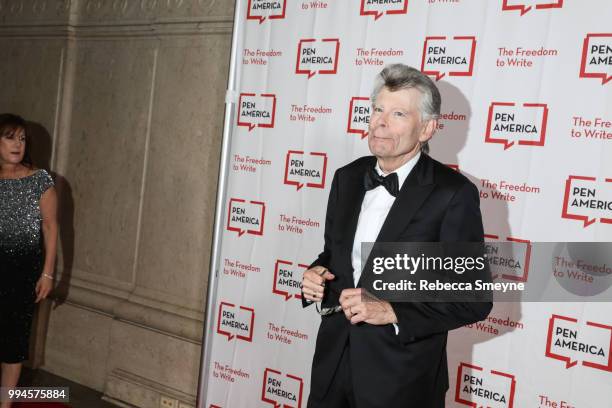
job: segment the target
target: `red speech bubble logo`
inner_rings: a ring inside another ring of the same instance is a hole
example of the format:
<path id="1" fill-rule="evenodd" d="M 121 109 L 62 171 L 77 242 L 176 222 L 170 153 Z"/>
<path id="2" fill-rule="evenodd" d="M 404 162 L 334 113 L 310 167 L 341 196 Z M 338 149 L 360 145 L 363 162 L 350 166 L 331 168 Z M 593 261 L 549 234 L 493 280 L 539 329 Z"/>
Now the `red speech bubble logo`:
<path id="1" fill-rule="evenodd" d="M 271 19 L 285 19 L 286 4 L 287 0 L 249 0 L 247 11 L 247 20 L 258 20 L 260 25 L 264 22 L 266 18 Z"/>
<path id="2" fill-rule="evenodd" d="M 507 237 L 505 241 L 517 243 L 512 248 L 508 248 L 502 245 L 497 250 L 497 251 L 505 249 L 512 249 L 512 253 L 508 254 L 502 254 L 505 258 L 514 259 L 514 249 L 517 248 L 521 252 L 519 255 L 522 260 L 522 264 L 520 269 L 521 273 L 520 275 L 503 273 L 493 273 L 493 270 L 498 269 L 502 271 L 506 269 L 502 267 L 497 268 L 495 264 L 490 264 L 492 271 L 492 280 L 495 280 L 499 278 L 519 282 L 527 282 L 529 273 L 532 247 L 531 241 L 514 237 Z M 499 241 L 499 235 L 489 234 L 484 233 L 485 240 L 489 241 Z M 487 254 L 490 259 L 491 254 Z"/>
<path id="3" fill-rule="evenodd" d="M 609 372 L 612 372 L 612 326 L 593 322 L 587 320 L 587 326 L 594 327 L 607 331 L 609 336 L 609 341 L 606 343 L 609 345 L 608 352 L 608 360 L 606 365 L 601 364 L 596 362 L 592 362 L 584 360 L 581 364 L 584 366 L 601 370 Z"/>
<path id="4" fill-rule="evenodd" d="M 516 107 L 516 103 L 500 102 L 492 102 L 489 108 L 485 138 L 485 143 L 498 143 L 504 145 L 504 151 L 516 144 L 530 146 L 544 146 L 546 134 L 548 114 L 548 109 L 547 104 L 531 103 L 523 103 L 522 108 Z M 538 136 L 537 140 L 523 138 L 529 134 L 534 134 Z M 535 120 L 529 117 L 535 115 Z"/>
<path id="5" fill-rule="evenodd" d="M 316 152 L 311 152 L 306 158 L 303 151 L 291 150 L 287 152 L 285 165 L 284 184 L 290 185 L 294 185 L 298 191 L 305 185 L 312 188 L 324 188 L 326 179 L 327 157 L 326 153 Z M 305 182 L 305 180 L 310 180 Z"/>
<path id="6" fill-rule="evenodd" d="M 536 1 L 507 0 L 503 0 L 502 7 L 502 11 L 511 11 L 520 10 L 520 15 L 523 16 L 524 15 L 535 7 L 535 9 L 544 9 L 563 8 L 563 0 L 558 0 L 554 2 L 546 1 L 548 0 L 540 1 L 536 0 Z M 531 5 L 526 5 L 529 3 Z"/>
<path id="7" fill-rule="evenodd" d="M 437 82 L 446 75 L 453 76 L 473 76 L 474 59 L 476 47 L 476 38 L 473 36 L 456 36 L 448 40 L 446 36 L 429 36 L 424 41 L 421 66 L 421 71 L 426 74 L 435 77 Z"/>
<path id="8" fill-rule="evenodd" d="M 222 408 L 222 407 L 217 405 L 211 404 L 209 408 Z"/>
<path id="9" fill-rule="evenodd" d="M 399 4 L 388 4 L 375 2 L 375 3 L 366 2 L 366 0 L 361 0 L 360 15 L 363 16 L 374 16 L 375 21 L 384 15 L 407 14 L 408 6 L 408 0 L 397 2 Z"/>
<path id="10" fill-rule="evenodd" d="M 340 39 L 328 38 L 323 40 L 309 39 L 303 39 L 299 41 L 297 53 L 296 67 L 295 74 L 306 74 L 310 80 L 316 73 L 323 74 L 337 74 L 337 69 L 340 44 Z"/>
<path id="11" fill-rule="evenodd" d="M 305 264 L 297 264 L 297 269 L 292 262 L 281 260 L 277 260 L 275 263 L 273 286 L 273 293 L 283 296 L 287 302 L 290 298 L 302 299 L 301 292 L 301 282 L 303 273 L 309 266 Z"/>
<path id="12" fill-rule="evenodd" d="M 567 369 L 577 366 L 579 361 L 582 360 L 582 366 L 588 367 L 609 372 L 612 372 L 612 326 L 588 321 L 582 330 L 578 325 L 578 320 L 570 317 L 553 314 L 549 320 L 545 357 L 558 360 L 564 362 Z M 595 339 L 597 344 L 589 344 L 582 341 L 580 334 L 585 329 L 590 329 L 591 333 L 603 330 L 603 333 L 598 333 L 599 341 Z M 595 351 L 599 355 L 601 353 L 606 360 L 604 364 L 577 357 L 577 355 L 583 355 L 594 354 Z M 567 356 L 562 352 L 567 352 Z"/>
<path id="13" fill-rule="evenodd" d="M 247 201 L 243 199 L 231 198 L 229 204 L 227 224 L 227 230 L 229 231 L 238 232 L 239 237 L 246 233 L 259 236 L 263 235 L 265 215 L 265 203 L 257 201 Z M 257 229 L 251 228 L 252 227 L 257 227 Z"/>
<path id="14" fill-rule="evenodd" d="M 516 386 L 515 376 L 510 374 L 495 370 L 491 370 L 487 373 L 483 368 L 472 364 L 461 362 L 458 368 L 457 373 L 455 395 L 455 401 L 466 406 L 477 408 L 513 408 Z M 481 400 L 471 401 L 471 392 L 473 388 L 481 389 L 492 386 L 495 385 L 496 390 L 491 390 L 485 389 L 477 393 Z M 471 375 L 475 371 L 479 376 Z"/>
<path id="15" fill-rule="evenodd" d="M 283 377 L 281 372 L 267 367 L 264 372 L 261 400 L 271 404 L 276 408 L 301 408 L 302 397 L 303 393 L 303 380 L 295 375 L 287 374 Z"/>
<path id="16" fill-rule="evenodd" d="M 458 172 L 460 172 L 460 169 L 458 164 L 448 164 L 447 162 L 446 166 Z"/>
<path id="17" fill-rule="evenodd" d="M 273 128 L 275 123 L 276 101 L 276 96 L 273 94 L 261 94 L 258 96 L 254 93 L 241 93 L 239 99 L 238 108 L 239 110 L 237 126 L 247 126 L 251 132 L 256 127 L 269 128 Z"/>
<path id="18" fill-rule="evenodd" d="M 368 129 L 371 111 L 370 98 L 366 97 L 352 97 L 350 101 L 348 118 L 347 131 L 349 133 L 357 134 L 361 135 L 361 139 L 367 138 L 369 130 Z"/>
<path id="19" fill-rule="evenodd" d="M 567 219 L 582 221 L 585 228 L 595 223 L 599 217 L 600 223 L 612 224 L 612 218 L 608 216 L 612 210 L 612 205 L 609 201 L 597 200 L 597 192 L 599 188 L 606 188 L 609 197 L 612 186 L 612 178 L 606 178 L 604 183 L 597 184 L 595 177 L 590 177 L 570 175 L 566 181 L 563 203 L 562 213 L 561 217 Z M 570 207 L 576 207 L 577 203 L 580 207 L 584 202 L 587 206 L 589 215 L 585 214 L 570 213 Z M 595 183 L 595 184 L 585 188 L 585 184 Z M 596 201 L 594 209 L 593 207 L 592 200 Z M 596 208 L 602 206 L 605 208 Z"/>
<path id="20" fill-rule="evenodd" d="M 612 61 L 612 33 L 589 33 L 585 38 L 583 42 L 583 46 L 580 73 L 579 77 L 584 78 L 602 78 L 602 86 L 612 79 L 612 64 L 609 62 Z"/>
<path id="21" fill-rule="evenodd" d="M 228 341 L 230 341 L 234 338 L 250 342 L 252 342 L 255 313 L 254 309 L 242 306 L 236 308 L 235 304 L 227 302 L 221 302 L 219 308 L 217 326 L 217 333 L 227 337 Z"/>

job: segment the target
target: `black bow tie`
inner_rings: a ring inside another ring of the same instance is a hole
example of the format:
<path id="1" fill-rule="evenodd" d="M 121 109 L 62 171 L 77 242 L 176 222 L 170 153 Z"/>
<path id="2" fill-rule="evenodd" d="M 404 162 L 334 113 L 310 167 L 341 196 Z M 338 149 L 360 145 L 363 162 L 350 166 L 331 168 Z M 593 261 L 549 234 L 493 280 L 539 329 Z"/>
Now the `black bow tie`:
<path id="1" fill-rule="evenodd" d="M 385 177 L 381 176 L 376 172 L 375 168 L 370 168 L 366 173 L 364 179 L 364 186 L 367 191 L 371 190 L 381 185 L 384 186 L 388 193 L 397 198 L 399 191 L 399 182 L 397 174 L 395 172 L 390 174 Z"/>

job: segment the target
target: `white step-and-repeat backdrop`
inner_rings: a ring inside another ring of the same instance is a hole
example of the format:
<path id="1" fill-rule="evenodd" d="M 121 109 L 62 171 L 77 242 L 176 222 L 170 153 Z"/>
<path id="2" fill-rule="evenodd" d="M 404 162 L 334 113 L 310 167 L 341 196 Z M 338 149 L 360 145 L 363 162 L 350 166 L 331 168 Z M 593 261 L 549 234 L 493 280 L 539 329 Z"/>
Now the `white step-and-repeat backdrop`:
<path id="1" fill-rule="evenodd" d="M 302 310 L 299 293 L 302 273 L 322 249 L 325 209 L 334 169 L 368 153 L 366 137 L 372 79 L 387 63 L 402 62 L 415 67 L 434 78 L 443 95 L 442 120 L 431 144 L 431 156 L 465 174 L 478 186 L 487 239 L 524 243 L 524 255 L 502 261 L 507 270 L 528 270 L 530 241 L 612 241 L 612 3 L 608 0 L 247 0 L 236 4 L 244 8 L 239 52 L 237 112 L 232 131 L 230 169 L 214 333 L 208 333 L 212 348 L 205 407 L 305 407 L 309 390 L 310 368 L 319 318 L 313 307 Z M 612 407 L 612 303 L 497 303 L 487 320 L 449 333 L 450 390 L 447 395 L 447 407 L 590 408 Z M 561 284 L 593 279 L 577 261 L 561 251 L 553 266 Z M 604 257 L 590 269 L 612 280 L 612 260 Z M 526 272 L 513 278 L 529 279 Z"/>

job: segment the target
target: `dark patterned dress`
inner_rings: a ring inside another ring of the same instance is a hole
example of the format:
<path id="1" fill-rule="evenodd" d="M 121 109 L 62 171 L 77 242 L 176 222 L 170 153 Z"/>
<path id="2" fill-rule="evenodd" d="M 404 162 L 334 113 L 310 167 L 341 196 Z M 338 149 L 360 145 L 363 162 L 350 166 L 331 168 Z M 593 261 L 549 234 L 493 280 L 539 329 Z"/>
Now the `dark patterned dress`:
<path id="1" fill-rule="evenodd" d="M 40 276 L 43 260 L 41 226 L 42 221 L 39 204 L 42 194 L 54 184 L 49 174 L 44 170 L 38 170 L 32 175 L 18 179 L 0 179 L 0 361 L 6 363 L 17 363 L 28 359 L 28 348 L 35 297 L 35 285 Z"/>

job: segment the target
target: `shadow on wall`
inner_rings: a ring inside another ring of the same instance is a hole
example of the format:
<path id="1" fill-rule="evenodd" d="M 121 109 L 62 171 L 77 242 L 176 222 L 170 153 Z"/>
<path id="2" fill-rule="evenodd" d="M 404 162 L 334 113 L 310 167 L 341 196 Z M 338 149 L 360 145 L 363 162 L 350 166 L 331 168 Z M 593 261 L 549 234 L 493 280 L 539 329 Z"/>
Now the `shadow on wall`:
<path id="1" fill-rule="evenodd" d="M 471 104 L 459 88 L 445 81 L 440 81 L 438 85 L 443 99 L 442 113 L 449 113 L 464 114 L 467 119 L 458 121 L 442 121 L 449 126 L 440 133 L 432 146 L 432 153 L 435 157 L 436 152 L 440 151 L 442 162 L 449 164 L 458 164 L 460 172 L 473 182 L 478 188 L 482 190 L 482 179 L 489 179 L 491 174 L 484 174 L 474 175 L 466 172 L 462 167 L 470 167 L 474 163 L 466 162 L 459 163 L 459 153 L 464 147 L 470 134 L 470 125 L 472 117 L 472 111 Z M 497 236 L 499 241 L 506 241 L 512 234 L 509 222 L 509 215 L 508 204 L 504 201 L 491 199 L 495 192 L 502 193 L 497 189 L 488 189 L 489 199 L 480 198 L 480 204 L 485 234 L 491 236 Z M 520 321 L 522 315 L 520 302 L 503 302 L 495 304 L 490 316 L 504 319 L 508 318 L 514 321 Z M 472 132 L 472 145 L 481 150 L 480 156 L 486 154 L 486 147 L 484 143 L 484 134 L 480 135 Z M 499 336 L 514 331 L 514 328 L 506 327 L 496 327 Z M 475 141 L 481 141 L 480 145 Z"/>
<path id="2" fill-rule="evenodd" d="M 476 160 L 474 155 L 465 155 L 467 161 L 460 162 L 459 154 L 467 144 L 472 116 L 472 108 L 470 102 L 459 88 L 445 81 L 436 83 L 442 95 L 442 114 L 454 113 L 460 117 L 444 119 L 440 121 L 445 127 L 439 130 L 430 143 L 431 151 L 431 156 L 443 163 L 454 167 L 471 181 L 480 190 L 482 186 L 482 178 L 489 178 L 489 174 L 480 174 L 476 175 L 465 172 L 465 168 L 476 167 L 468 160 Z M 497 334 L 478 328 L 491 326 L 490 322 L 486 321 L 483 325 L 472 325 L 459 329 L 458 336 L 453 336 L 448 348 L 449 354 L 460 362 L 478 364 L 478 361 L 473 361 L 473 349 L 476 344 L 485 343 L 491 339 L 510 333 L 516 329 L 509 327 L 495 327 Z M 507 203 L 502 201 L 485 201 L 481 197 L 480 202 L 485 234 L 490 235 L 497 235 L 502 241 L 511 236 Z M 489 316 L 498 319 L 508 318 L 514 321 L 520 321 L 522 313 L 520 303 L 516 302 L 496 303 Z M 449 374 L 452 386 L 458 367 L 449 365 Z M 479 145 L 474 139 L 470 148 L 479 148 L 483 155 L 486 148 Z M 454 389 L 447 393 L 447 402 L 450 404 L 454 394 Z M 471 137 L 479 140 L 479 135 L 472 132 Z"/>
<path id="3" fill-rule="evenodd" d="M 27 122 L 27 132 L 31 157 L 35 166 L 49 171 L 53 178 L 58 196 L 58 218 L 59 226 L 58 257 L 56 263 L 55 269 L 57 277 L 62 276 L 55 284 L 55 288 L 51 295 L 51 300 L 42 301 L 36 311 L 33 322 L 32 334 L 30 344 L 30 366 L 35 369 L 44 363 L 45 341 L 48 329 L 51 307 L 56 308 L 67 300 L 73 266 L 74 248 L 74 204 L 71 186 L 67 179 L 58 173 L 50 171 L 52 151 L 52 139 L 46 128 L 39 123 Z"/>

